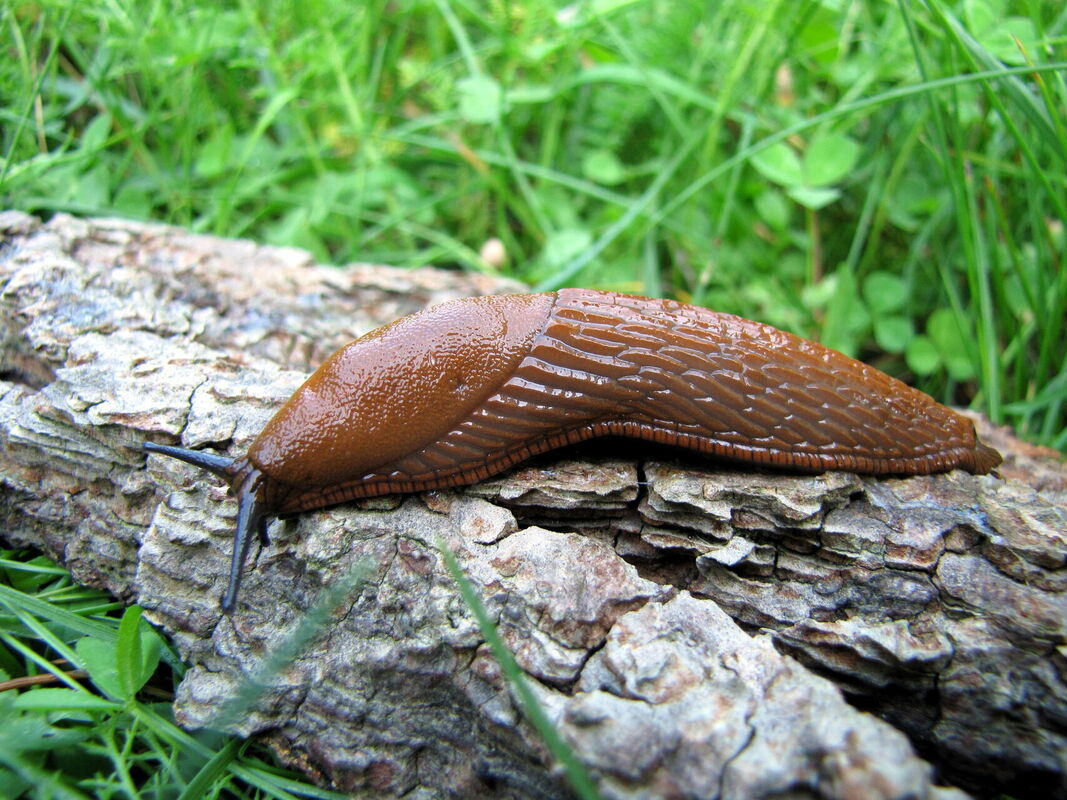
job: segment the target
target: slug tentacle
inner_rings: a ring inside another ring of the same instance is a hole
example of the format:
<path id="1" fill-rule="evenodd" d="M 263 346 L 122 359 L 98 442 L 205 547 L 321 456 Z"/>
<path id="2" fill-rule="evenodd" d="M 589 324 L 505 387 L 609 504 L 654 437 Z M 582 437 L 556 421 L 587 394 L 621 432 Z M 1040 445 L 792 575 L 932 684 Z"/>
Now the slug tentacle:
<path id="1" fill-rule="evenodd" d="M 151 442 L 145 442 L 143 446 L 147 452 L 165 455 L 201 468 L 205 469 L 229 482 L 234 470 L 235 459 L 194 450 L 158 444 Z"/>
<path id="2" fill-rule="evenodd" d="M 271 500 L 280 494 L 263 473 L 252 465 L 247 458 L 236 459 L 183 448 L 144 442 L 144 449 L 148 452 L 164 455 L 205 469 L 227 481 L 238 502 L 238 515 L 234 534 L 230 570 L 227 588 L 221 600 L 221 609 L 228 614 L 233 612 L 246 558 L 251 546 L 253 530 L 257 532 L 263 546 L 269 544 L 267 533 L 267 518 L 277 512 Z"/>
<path id="3" fill-rule="evenodd" d="M 417 313 L 372 332 L 338 350 L 294 394 L 262 430 L 243 459 L 233 459 L 148 443 L 145 449 L 203 467 L 227 480 L 240 505 L 228 587 L 222 599 L 223 611 L 232 611 L 254 528 L 265 542 L 267 517 L 333 505 L 351 499 L 461 485 L 488 478 L 536 454 L 598 436 L 623 436 L 674 446 L 733 461 L 805 471 L 846 470 L 872 474 L 923 474 L 959 468 L 985 474 L 1000 464 L 1000 453 L 978 441 L 971 421 L 915 389 L 847 356 L 767 325 L 681 303 L 592 290 L 565 289 L 555 293 L 493 296 L 454 301 Z"/>
<path id="4" fill-rule="evenodd" d="M 233 543 L 230 569 L 227 588 L 221 600 L 220 607 L 224 613 L 230 614 L 234 609 L 245 562 L 251 546 L 253 529 L 257 529 L 262 543 L 266 544 L 267 511 L 257 497 L 255 487 L 262 474 L 254 469 L 248 478 L 237 491 L 238 503 L 238 514 Z"/>

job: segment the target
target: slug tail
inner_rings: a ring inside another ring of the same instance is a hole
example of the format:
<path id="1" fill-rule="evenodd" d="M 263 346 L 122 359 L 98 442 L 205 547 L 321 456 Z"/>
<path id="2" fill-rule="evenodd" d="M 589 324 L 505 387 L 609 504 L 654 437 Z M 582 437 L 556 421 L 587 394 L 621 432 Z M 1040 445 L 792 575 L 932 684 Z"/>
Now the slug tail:
<path id="1" fill-rule="evenodd" d="M 977 442 L 973 456 L 973 467 L 970 471 L 976 474 L 987 474 L 1002 463 L 1002 456 L 997 450 L 979 441 Z"/>

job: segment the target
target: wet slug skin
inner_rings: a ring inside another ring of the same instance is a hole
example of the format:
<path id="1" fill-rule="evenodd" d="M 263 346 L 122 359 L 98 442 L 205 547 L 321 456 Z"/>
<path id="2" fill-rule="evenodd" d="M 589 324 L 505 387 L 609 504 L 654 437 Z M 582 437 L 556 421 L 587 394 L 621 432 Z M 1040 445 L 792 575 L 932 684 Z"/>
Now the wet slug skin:
<path id="1" fill-rule="evenodd" d="M 844 470 L 871 474 L 922 474 L 958 469 L 985 474 L 1002 461 L 999 453 L 978 441 L 971 421 L 919 391 L 859 361 L 767 325 L 681 303 L 592 290 L 566 289 L 553 293 L 490 296 L 453 301 L 407 316 L 343 346 L 309 377 L 262 430 L 245 457 L 234 459 L 146 442 L 145 449 L 207 468 L 228 481 L 240 504 L 229 587 L 222 601 L 223 611 L 232 611 L 253 530 L 264 531 L 267 517 L 327 506 L 352 499 L 462 485 L 480 481 L 536 454 L 598 436 L 623 436 L 685 448 L 710 457 L 803 471 Z"/>

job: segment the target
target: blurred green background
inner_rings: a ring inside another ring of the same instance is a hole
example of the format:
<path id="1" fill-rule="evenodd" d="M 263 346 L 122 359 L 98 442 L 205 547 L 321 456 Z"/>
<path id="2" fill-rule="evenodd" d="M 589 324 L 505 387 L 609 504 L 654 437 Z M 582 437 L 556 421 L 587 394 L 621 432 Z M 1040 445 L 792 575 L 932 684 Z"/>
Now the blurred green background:
<path id="1" fill-rule="evenodd" d="M 1060 0 L 718 0 L 591 0 L 574 4 L 485 0 L 299 1 L 0 0 L 0 206 L 40 214 L 119 215 L 308 249 L 326 263 L 359 261 L 494 271 L 542 288 L 579 285 L 674 297 L 766 321 L 854 354 L 950 403 L 973 406 L 1036 442 L 1067 449 L 1067 271 L 1064 266 L 1067 205 L 1067 5 Z M 67 688 L 0 693 L 0 797 L 339 797 L 266 762 L 239 741 L 180 731 L 167 704 L 182 665 L 131 610 L 118 624 L 119 602 L 73 584 L 64 570 L 24 552 L 0 551 L 0 680 L 58 681 Z M 73 664 L 86 667 L 95 693 L 67 673 Z M 176 670 L 149 677 L 160 653 Z"/>
<path id="2" fill-rule="evenodd" d="M 225 2 L 128 0 L 48 1 L 6 5 L 0 203 L 38 213 L 114 214 L 186 225 L 194 230 L 307 248 L 325 263 L 360 261 L 501 271 L 539 288 L 579 285 L 674 297 L 770 322 L 861 357 L 951 403 L 972 405 L 1038 442 L 1065 447 L 1067 277 L 1062 266 L 1067 211 L 1066 6 L 1058 0 L 850 2 L 846 0 L 594 0 L 569 4 L 451 0 Z"/>

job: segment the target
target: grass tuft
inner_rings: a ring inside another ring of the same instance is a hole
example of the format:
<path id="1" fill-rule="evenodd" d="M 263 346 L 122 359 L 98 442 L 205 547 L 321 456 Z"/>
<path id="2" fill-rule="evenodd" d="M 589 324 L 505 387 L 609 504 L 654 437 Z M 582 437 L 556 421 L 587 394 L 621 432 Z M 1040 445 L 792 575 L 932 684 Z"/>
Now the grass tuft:
<path id="1" fill-rule="evenodd" d="M 153 798 L 318 798 L 340 800 L 344 795 L 320 789 L 293 771 L 277 768 L 267 750 L 213 732 L 187 733 L 175 725 L 171 708 L 174 688 L 185 669 L 171 648 L 142 618 L 136 605 L 117 615 L 121 607 L 100 591 L 73 586 L 67 573 L 42 557 L 30 559 L 20 552 L 0 551 L 0 797 L 85 799 L 98 797 Z M 289 656 L 308 638 L 305 625 L 282 650 Z M 360 575 L 337 582 L 350 589 Z M 324 603 L 336 602 L 336 589 L 326 596 Z M 255 697 L 245 692 L 240 699 L 249 702 Z"/>
<path id="2" fill-rule="evenodd" d="M 206 4 L 197 0 L 92 0 L 76 3 L 9 3 L 1 13 L 9 57 L 1 60 L 0 203 L 36 213 L 116 214 L 309 249 L 322 261 L 444 266 L 506 273 L 541 289 L 581 285 L 681 298 L 776 324 L 865 359 L 950 403 L 974 406 L 1037 442 L 1062 447 L 1067 439 L 1067 408 L 1057 378 L 1067 370 L 1067 346 L 1059 332 L 1067 313 L 1063 220 L 1067 218 L 1066 16 L 1055 3 L 1006 0 L 880 4 L 730 0 L 706 6 L 651 0 L 564 5 L 370 0 L 355 6 L 312 2 Z M 890 276 L 900 289 L 887 306 L 874 291 Z"/>

